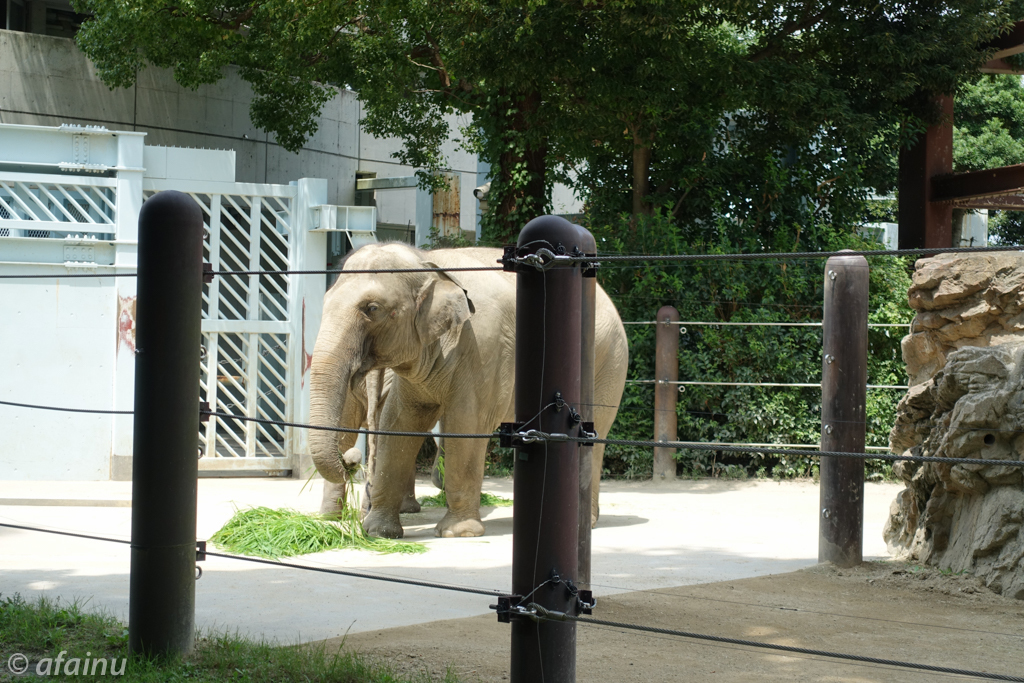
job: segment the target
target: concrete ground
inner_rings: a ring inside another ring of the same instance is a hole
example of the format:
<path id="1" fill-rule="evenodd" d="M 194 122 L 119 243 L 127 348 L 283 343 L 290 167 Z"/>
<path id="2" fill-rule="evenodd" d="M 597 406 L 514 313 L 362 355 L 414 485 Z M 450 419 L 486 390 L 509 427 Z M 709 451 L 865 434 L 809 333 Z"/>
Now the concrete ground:
<path id="1" fill-rule="evenodd" d="M 593 592 L 598 596 L 780 574 L 817 564 L 818 485 L 807 482 L 728 481 L 710 480 L 655 484 L 648 482 L 603 482 L 600 521 L 593 533 Z M 488 597 L 212 558 L 205 561 L 196 596 L 197 624 L 204 629 L 236 631 L 289 643 L 488 614 Z M 0 593 L 77 599 L 127 619 L 129 552 L 127 546 L 0 528 Z M 473 539 L 436 539 L 432 528 L 444 511 L 435 509 L 403 517 L 407 539 L 425 543 L 430 551 L 417 556 L 382 555 L 361 551 L 333 551 L 291 560 L 311 566 L 335 567 L 499 590 L 509 589 L 511 572 L 511 508 L 485 509 L 486 536 Z M 0 521 L 126 539 L 130 536 L 130 482 L 42 482 L 0 481 Z M 209 538 L 238 508 L 259 505 L 314 511 L 320 506 L 321 484 L 282 479 L 200 479 L 198 538 Z M 887 556 L 880 532 L 898 485 L 869 483 L 866 488 L 864 553 L 867 558 Z M 484 490 L 511 498 L 511 480 L 487 479 Z M 437 492 L 425 479 L 418 484 L 418 496 Z"/>

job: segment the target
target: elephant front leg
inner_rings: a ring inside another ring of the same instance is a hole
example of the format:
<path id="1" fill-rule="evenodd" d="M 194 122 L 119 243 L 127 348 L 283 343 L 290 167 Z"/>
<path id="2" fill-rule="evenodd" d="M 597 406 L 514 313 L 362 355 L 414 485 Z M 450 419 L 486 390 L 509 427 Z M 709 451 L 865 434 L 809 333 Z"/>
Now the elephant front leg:
<path id="1" fill-rule="evenodd" d="M 436 526 L 435 535 L 439 537 L 474 537 L 483 535 L 485 528 L 480 517 L 480 500 L 487 441 L 482 439 L 465 439 L 445 438 L 443 442 L 444 450 L 444 488 L 449 508 L 445 516 Z M 450 430 L 456 433 L 471 433 L 484 431 L 472 425 L 462 425 L 445 421 L 445 431 Z"/>
<path id="2" fill-rule="evenodd" d="M 370 510 L 363 522 L 363 526 L 368 535 L 385 538 L 401 538 L 404 534 L 399 515 L 408 492 L 410 480 L 414 478 L 416 458 L 424 437 L 405 437 L 380 435 L 377 440 L 377 451 Z M 399 396 L 392 392 L 385 406 L 381 421 L 380 429 L 387 431 L 427 431 L 436 421 L 436 414 L 424 414 L 407 406 L 400 406 Z"/>

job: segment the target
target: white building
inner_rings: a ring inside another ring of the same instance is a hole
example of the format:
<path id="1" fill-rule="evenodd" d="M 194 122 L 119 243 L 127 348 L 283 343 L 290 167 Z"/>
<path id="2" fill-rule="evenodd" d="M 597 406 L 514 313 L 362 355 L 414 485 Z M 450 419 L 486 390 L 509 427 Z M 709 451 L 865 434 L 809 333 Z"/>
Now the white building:
<path id="1" fill-rule="evenodd" d="M 339 205 L 376 204 L 383 238 L 411 240 L 414 232 L 418 244 L 424 243 L 433 219 L 431 196 L 417 191 L 410 180 L 381 183 L 394 189 L 372 191 L 375 179 L 411 178 L 417 169 L 396 162 L 391 154 L 401 147 L 400 140 L 381 140 L 359 130 L 360 104 L 355 93 L 344 90 L 324 106 L 318 121 L 318 130 L 297 154 L 286 151 L 274 141 L 274 136 L 256 128 L 249 120 L 251 90 L 232 67 L 220 82 L 191 91 L 178 85 L 169 71 L 150 68 L 140 73 L 134 87 L 112 91 L 100 81 L 89 61 L 69 38 L 0 29 L 0 123 L 57 126 L 67 124 L 103 126 L 111 130 L 146 132 L 146 145 L 234 150 L 236 163 L 235 178 L 238 182 L 285 184 L 299 177 L 328 178 L 328 202 Z M 461 230 L 475 234 L 479 224 L 474 188 L 486 182 L 486 168 L 481 168 L 475 155 L 459 150 L 454 142 L 445 149 L 459 188 L 456 196 L 446 198 L 446 207 L 458 203 Z M 8 26 L 11 15 L 37 17 L 44 3 L 4 0 Z M 357 179 L 363 179 L 370 190 L 357 193 Z M 59 30 L 44 24 L 54 34 Z M 0 28 L 5 24 L 0 11 Z"/>

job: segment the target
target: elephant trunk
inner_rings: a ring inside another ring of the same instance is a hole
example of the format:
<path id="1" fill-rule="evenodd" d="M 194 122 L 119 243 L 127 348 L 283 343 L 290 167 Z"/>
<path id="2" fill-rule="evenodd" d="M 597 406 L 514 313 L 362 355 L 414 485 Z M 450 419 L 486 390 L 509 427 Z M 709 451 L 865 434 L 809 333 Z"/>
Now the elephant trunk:
<path id="1" fill-rule="evenodd" d="M 359 428 L 363 421 L 358 400 L 350 389 L 354 375 L 361 369 L 361 339 L 353 339 L 343 331 L 326 339 L 318 338 L 312 361 L 310 373 L 310 418 L 313 425 Z M 309 444 L 312 460 L 319 474 L 332 483 L 341 484 L 347 481 L 349 474 L 341 455 L 355 444 L 356 435 L 323 430 L 310 430 Z"/>

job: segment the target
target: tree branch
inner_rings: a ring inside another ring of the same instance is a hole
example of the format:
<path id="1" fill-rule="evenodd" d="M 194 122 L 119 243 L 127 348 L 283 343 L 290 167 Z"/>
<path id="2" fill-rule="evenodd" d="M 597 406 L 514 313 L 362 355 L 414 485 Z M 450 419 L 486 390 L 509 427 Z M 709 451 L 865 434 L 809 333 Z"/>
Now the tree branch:
<path id="1" fill-rule="evenodd" d="M 800 31 L 807 30 L 822 20 L 827 10 L 823 10 L 813 15 L 806 16 L 798 21 L 791 22 L 783 26 L 780 32 L 770 37 L 766 42 L 765 46 L 760 49 L 748 58 L 751 62 L 757 62 L 773 55 L 781 45 L 783 39 Z"/>

